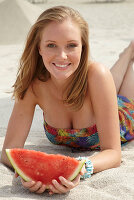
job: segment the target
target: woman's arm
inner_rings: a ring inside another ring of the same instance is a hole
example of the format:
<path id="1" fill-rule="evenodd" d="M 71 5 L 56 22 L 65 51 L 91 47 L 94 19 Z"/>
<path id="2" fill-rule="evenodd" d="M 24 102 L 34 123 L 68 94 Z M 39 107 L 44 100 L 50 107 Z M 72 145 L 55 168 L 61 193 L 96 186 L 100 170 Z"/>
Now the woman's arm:
<path id="1" fill-rule="evenodd" d="M 23 100 L 15 101 L 15 104 L 9 122 L 5 139 L 2 151 L 1 161 L 6 165 L 12 168 L 12 167 L 6 155 L 5 150 L 7 148 L 23 148 L 24 144 L 29 132 L 31 125 L 33 117 L 36 104 L 37 104 L 36 99 L 33 93 L 32 94 L 32 89 L 28 89 L 26 95 Z M 51 194 L 56 193 L 65 193 L 67 192 L 78 185 L 80 180 L 80 174 L 82 175 L 86 172 L 84 166 L 83 168 L 78 176 L 71 182 L 72 181 L 67 180 L 62 177 L 61 184 L 58 183 L 58 182 L 51 184 L 50 189 L 52 191 L 48 192 Z M 43 193 L 46 189 L 46 185 L 42 184 L 40 181 L 34 182 L 35 181 L 30 181 L 26 182 L 21 178 L 22 185 L 26 188 L 30 190 L 28 191 L 39 193 L 37 194 Z M 15 174 L 15 178 L 19 175 Z"/>
<path id="2" fill-rule="evenodd" d="M 94 173 L 97 172 L 105 170 L 105 169 L 117 167 L 120 165 L 121 161 L 121 151 L 120 132 L 119 121 L 118 110 L 117 97 L 115 85 L 111 74 L 108 68 L 104 67 L 104 66 L 97 63 L 92 63 L 89 69 L 89 77 L 88 82 L 89 86 L 89 90 L 94 111 L 99 138 L 101 151 L 97 154 L 89 158 L 93 162 L 94 168 Z"/>
<path id="3" fill-rule="evenodd" d="M 32 90 L 31 86 L 27 91 L 25 96 L 23 100 L 15 100 L 15 102 L 13 110 L 9 121 L 7 130 L 3 147 L 2 151 L 1 160 L 2 163 L 10 167 L 11 167 L 11 165 L 6 155 L 5 150 L 7 148 L 23 148 L 24 146 L 25 141 L 28 135 L 31 125 L 33 117 L 36 104 L 36 99 L 32 91 Z"/>

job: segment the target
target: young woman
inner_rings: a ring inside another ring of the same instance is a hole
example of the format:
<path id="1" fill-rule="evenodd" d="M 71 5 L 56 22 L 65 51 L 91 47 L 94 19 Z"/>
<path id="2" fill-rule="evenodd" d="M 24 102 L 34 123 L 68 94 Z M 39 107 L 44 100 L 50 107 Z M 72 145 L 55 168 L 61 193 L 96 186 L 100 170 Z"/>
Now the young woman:
<path id="1" fill-rule="evenodd" d="M 14 86 L 14 90 L 15 104 L 9 122 L 2 152 L 2 162 L 7 165 L 11 166 L 6 156 L 5 151 L 6 148 L 23 148 L 31 125 L 36 105 L 39 105 L 43 112 L 44 116 L 44 124 L 45 132 L 48 138 L 53 144 L 66 145 L 72 148 L 84 149 L 88 150 L 95 149 L 100 149 L 99 153 L 87 159 L 86 164 L 73 182 L 67 180 L 63 177 L 60 177 L 61 185 L 55 179 L 50 186 L 50 194 L 55 193 L 65 193 L 78 185 L 80 180 L 80 175 L 88 176 L 93 173 L 99 172 L 106 169 L 120 166 L 121 160 L 121 143 L 134 139 L 134 99 L 134 74 L 133 70 L 134 48 L 134 42 L 131 42 L 129 46 L 125 49 L 111 70 L 101 64 L 91 61 L 90 57 L 88 35 L 88 25 L 78 12 L 69 7 L 57 6 L 44 11 L 32 27 L 29 33 L 24 51 L 20 61 L 20 66 Z M 40 182 L 26 182 L 22 179 L 22 184 L 32 192 L 43 193 L 47 187 Z"/>

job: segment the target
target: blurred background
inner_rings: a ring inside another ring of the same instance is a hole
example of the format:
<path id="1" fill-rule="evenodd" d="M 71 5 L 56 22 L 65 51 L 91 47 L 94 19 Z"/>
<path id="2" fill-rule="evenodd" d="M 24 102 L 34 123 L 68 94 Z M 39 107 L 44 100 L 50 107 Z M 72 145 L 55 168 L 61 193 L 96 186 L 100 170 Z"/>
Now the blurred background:
<path id="1" fill-rule="evenodd" d="M 31 26 L 35 21 L 40 14 L 46 9 L 53 6 L 60 5 L 66 5 L 78 10 L 81 14 L 87 21 L 89 25 L 90 39 L 90 46 L 92 59 L 102 63 L 110 68 L 114 63 L 118 57 L 119 53 L 125 48 L 134 37 L 134 0 L 0 0 L 0 98 L 12 96 L 7 92 L 11 91 L 11 88 L 15 80 L 18 66 L 19 59 L 23 50 L 25 42 L 26 36 Z"/>

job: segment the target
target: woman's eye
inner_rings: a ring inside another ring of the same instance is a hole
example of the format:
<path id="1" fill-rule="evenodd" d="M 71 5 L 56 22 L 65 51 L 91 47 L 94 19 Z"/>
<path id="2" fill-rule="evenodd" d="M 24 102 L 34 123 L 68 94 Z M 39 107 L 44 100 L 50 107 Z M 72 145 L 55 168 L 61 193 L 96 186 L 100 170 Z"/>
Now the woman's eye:
<path id="1" fill-rule="evenodd" d="M 48 44 L 47 47 L 52 48 L 56 47 L 56 45 L 54 44 Z"/>
<path id="2" fill-rule="evenodd" d="M 73 48 L 77 47 L 77 44 L 68 44 L 67 47 L 69 48 Z"/>

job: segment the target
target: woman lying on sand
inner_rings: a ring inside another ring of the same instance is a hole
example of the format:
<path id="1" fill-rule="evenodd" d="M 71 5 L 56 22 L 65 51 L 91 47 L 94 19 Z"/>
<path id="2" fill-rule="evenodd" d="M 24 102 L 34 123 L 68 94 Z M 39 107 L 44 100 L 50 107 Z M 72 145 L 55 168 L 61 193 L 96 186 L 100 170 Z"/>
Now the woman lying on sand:
<path id="1" fill-rule="evenodd" d="M 15 104 L 9 122 L 2 152 L 2 162 L 6 165 L 11 166 L 5 153 L 5 148 L 23 148 L 31 126 L 36 105 L 39 105 L 44 115 L 44 127 L 46 135 L 53 144 L 68 146 L 73 149 L 90 150 L 101 150 L 96 154 L 87 158 L 86 164 L 82 169 L 79 175 L 72 182 L 61 176 L 61 185 L 55 179 L 50 186 L 50 194 L 57 193 L 66 193 L 78 185 L 81 177 L 87 178 L 93 173 L 99 172 L 111 168 L 119 167 L 121 162 L 121 144 L 134 139 L 134 73 L 133 69 L 134 49 L 134 42 L 131 42 L 127 48 L 120 55 L 118 60 L 110 70 L 106 67 L 99 63 L 93 62 L 90 57 L 88 34 L 88 25 L 78 12 L 69 7 L 57 6 L 44 11 L 39 17 L 29 32 L 25 48 L 20 61 L 20 66 L 14 86 L 14 90 Z M 39 182 L 26 182 L 21 178 L 24 187 L 29 189 L 31 192 L 42 193 L 46 190 L 46 186 Z M 90 165 L 90 170 L 86 167 Z"/>

